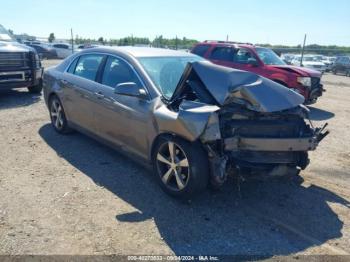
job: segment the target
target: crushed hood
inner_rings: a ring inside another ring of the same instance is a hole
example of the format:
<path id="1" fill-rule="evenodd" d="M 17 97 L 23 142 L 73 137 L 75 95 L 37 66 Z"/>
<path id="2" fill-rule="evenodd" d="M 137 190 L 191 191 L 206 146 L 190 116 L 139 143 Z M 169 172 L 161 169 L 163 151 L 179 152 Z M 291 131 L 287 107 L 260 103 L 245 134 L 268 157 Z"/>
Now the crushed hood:
<path id="1" fill-rule="evenodd" d="M 268 67 L 276 68 L 281 70 L 290 72 L 295 73 L 301 76 L 310 77 L 321 77 L 321 73 L 318 71 L 314 70 L 304 67 L 288 65 L 268 65 Z"/>
<path id="2" fill-rule="evenodd" d="M 172 100 L 178 99 L 183 96 L 188 92 L 188 86 L 191 81 L 195 81 L 200 82 L 194 91 L 197 94 L 204 92 L 206 97 L 210 96 L 217 106 L 224 106 L 233 103 L 237 103 L 244 104 L 250 110 L 261 112 L 273 112 L 280 111 L 296 107 L 304 102 L 304 97 L 293 91 L 277 83 L 253 73 L 225 67 L 213 64 L 207 61 L 201 61 L 188 64 L 173 95 Z"/>

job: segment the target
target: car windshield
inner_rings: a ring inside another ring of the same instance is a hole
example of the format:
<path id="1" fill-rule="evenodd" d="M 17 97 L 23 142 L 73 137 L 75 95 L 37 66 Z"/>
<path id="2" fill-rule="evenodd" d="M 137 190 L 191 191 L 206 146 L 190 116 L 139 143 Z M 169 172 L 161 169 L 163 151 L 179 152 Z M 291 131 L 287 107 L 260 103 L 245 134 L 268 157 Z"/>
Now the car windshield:
<path id="1" fill-rule="evenodd" d="M 171 98 L 182 75 L 186 66 L 190 62 L 203 61 L 204 59 L 198 56 L 189 56 L 157 57 L 142 57 L 138 58 L 138 59 L 154 83 L 166 99 L 170 99 Z"/>
<path id="2" fill-rule="evenodd" d="M 13 40 L 8 31 L 1 25 L 0 26 L 0 41 L 13 41 Z"/>
<path id="3" fill-rule="evenodd" d="M 277 55 L 277 54 L 270 49 L 266 48 L 256 48 L 256 51 L 260 59 L 267 65 L 286 65 L 286 63 L 281 59 Z"/>

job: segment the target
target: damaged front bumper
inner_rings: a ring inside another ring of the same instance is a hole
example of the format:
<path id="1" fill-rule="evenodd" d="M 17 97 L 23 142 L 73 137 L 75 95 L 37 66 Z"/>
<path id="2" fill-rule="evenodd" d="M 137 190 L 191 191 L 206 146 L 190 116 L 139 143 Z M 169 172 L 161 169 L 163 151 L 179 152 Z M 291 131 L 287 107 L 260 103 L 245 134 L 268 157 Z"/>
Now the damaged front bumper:
<path id="1" fill-rule="evenodd" d="M 275 176 L 281 176 L 291 174 L 297 174 L 301 169 L 305 169 L 309 163 L 307 151 L 315 150 L 321 140 L 323 140 L 330 132 L 325 130 L 327 123 L 321 128 L 312 129 L 312 135 L 301 137 L 248 137 L 236 136 L 223 139 L 223 150 L 221 155 L 215 153 L 212 149 L 208 150 L 210 156 L 209 161 L 211 165 L 211 172 L 212 176 L 211 183 L 217 187 L 222 185 L 225 181 L 229 170 L 243 175 L 241 170 L 249 170 L 249 174 L 254 174 L 260 178 L 266 175 L 270 177 Z"/>
<path id="2" fill-rule="evenodd" d="M 280 152 L 285 151 L 306 151 L 315 150 L 319 142 L 317 135 L 312 137 L 296 138 L 257 138 L 237 137 L 227 138 L 224 140 L 225 150 L 228 151 L 276 151 Z"/>

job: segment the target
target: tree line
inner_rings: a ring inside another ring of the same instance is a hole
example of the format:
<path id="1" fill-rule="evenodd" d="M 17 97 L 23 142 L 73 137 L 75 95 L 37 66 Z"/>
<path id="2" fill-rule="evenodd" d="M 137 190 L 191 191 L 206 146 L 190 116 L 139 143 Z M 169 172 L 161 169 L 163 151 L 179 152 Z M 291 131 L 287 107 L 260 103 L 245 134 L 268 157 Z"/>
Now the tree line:
<path id="1" fill-rule="evenodd" d="M 199 41 L 193 39 L 189 39 L 185 37 L 179 38 L 178 37 L 172 38 L 165 38 L 161 35 L 156 37 L 152 40 L 146 37 L 139 37 L 131 36 L 125 37 L 118 39 L 106 39 L 100 36 L 98 39 L 88 38 L 84 38 L 77 35 L 74 40 L 75 44 L 98 44 L 109 45 L 126 46 L 130 46 L 141 45 L 159 47 L 166 48 L 183 49 L 187 49 L 191 48 L 195 44 L 199 42 Z"/>
<path id="2" fill-rule="evenodd" d="M 334 56 L 346 54 L 350 54 L 350 47 L 348 46 L 327 45 L 323 45 L 311 44 L 305 46 L 305 53 L 319 54 L 321 55 Z M 302 45 L 291 46 L 281 45 L 259 44 L 259 46 L 267 47 L 272 49 L 273 50 L 277 53 L 301 53 L 302 49 Z"/>

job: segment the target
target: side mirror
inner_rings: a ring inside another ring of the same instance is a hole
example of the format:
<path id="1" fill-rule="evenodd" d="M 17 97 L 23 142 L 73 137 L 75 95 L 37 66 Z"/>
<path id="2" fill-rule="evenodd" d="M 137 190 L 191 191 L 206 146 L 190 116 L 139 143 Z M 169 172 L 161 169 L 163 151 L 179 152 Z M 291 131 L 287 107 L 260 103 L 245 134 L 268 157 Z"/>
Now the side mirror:
<path id="1" fill-rule="evenodd" d="M 116 94 L 128 96 L 137 97 L 141 99 L 146 99 L 149 97 L 144 89 L 139 87 L 136 83 L 132 82 L 124 82 L 126 83 L 121 83 L 116 86 L 114 90 L 115 95 Z"/>
<path id="2" fill-rule="evenodd" d="M 259 65 L 258 62 L 255 58 L 248 58 L 248 64 L 254 67 L 257 67 Z"/>

